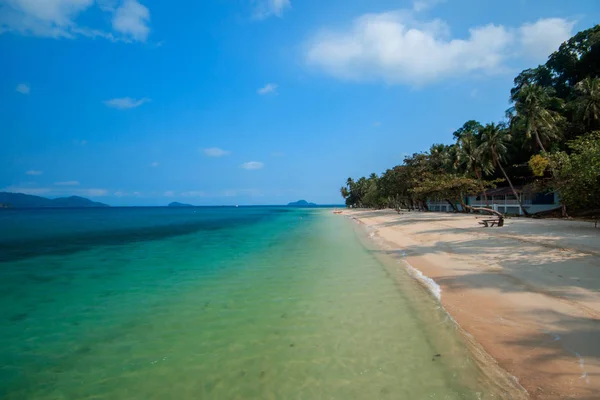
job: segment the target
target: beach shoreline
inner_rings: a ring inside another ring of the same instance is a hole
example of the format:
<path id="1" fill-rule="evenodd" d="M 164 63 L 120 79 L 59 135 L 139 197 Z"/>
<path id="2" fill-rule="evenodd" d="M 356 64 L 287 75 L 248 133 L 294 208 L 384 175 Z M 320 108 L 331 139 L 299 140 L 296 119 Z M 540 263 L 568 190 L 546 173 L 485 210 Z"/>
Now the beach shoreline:
<path id="1" fill-rule="evenodd" d="M 405 262 L 408 269 L 414 268 L 413 275 L 433 293 L 463 333 L 465 341 L 486 374 L 501 386 L 512 385 L 508 392 L 518 396 L 519 383 L 532 399 L 594 399 L 600 395 L 600 232 L 592 224 L 580 221 L 509 219 L 503 228 L 480 228 L 474 215 L 412 212 L 398 214 L 391 210 L 347 210 L 342 214 L 363 224 L 382 249 Z M 508 375 L 499 378 L 494 368 L 496 362 Z M 517 380 L 518 384 L 511 384 L 510 375 Z"/>

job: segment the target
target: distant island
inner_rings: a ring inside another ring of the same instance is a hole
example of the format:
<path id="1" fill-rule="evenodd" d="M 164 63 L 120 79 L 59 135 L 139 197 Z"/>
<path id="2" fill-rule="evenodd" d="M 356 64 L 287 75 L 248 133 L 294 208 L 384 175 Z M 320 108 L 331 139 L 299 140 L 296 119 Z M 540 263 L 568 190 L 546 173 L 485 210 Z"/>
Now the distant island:
<path id="1" fill-rule="evenodd" d="M 310 203 L 305 200 L 299 200 L 299 201 L 288 203 L 288 206 L 291 207 L 315 207 L 318 205 L 314 203 Z"/>
<path id="2" fill-rule="evenodd" d="M 20 193 L 4 192 L 0 192 L 0 208 L 89 208 L 110 207 L 109 205 L 99 202 L 95 202 L 85 198 L 77 196 L 64 197 L 52 199 L 49 199 L 44 197 Z"/>
<path id="3" fill-rule="evenodd" d="M 168 203 L 168 207 L 195 207 L 195 206 L 188 204 L 181 203 L 177 202 L 173 202 L 169 204 Z"/>

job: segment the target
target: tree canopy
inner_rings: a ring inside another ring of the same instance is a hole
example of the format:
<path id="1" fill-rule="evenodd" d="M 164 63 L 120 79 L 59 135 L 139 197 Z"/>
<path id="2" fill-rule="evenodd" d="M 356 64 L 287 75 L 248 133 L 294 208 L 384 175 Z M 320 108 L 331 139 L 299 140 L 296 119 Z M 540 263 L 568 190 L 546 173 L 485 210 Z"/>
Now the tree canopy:
<path id="1" fill-rule="evenodd" d="M 455 209 L 457 204 L 464 205 L 465 196 L 482 194 L 486 201 L 485 191 L 497 185 L 507 185 L 518 198 L 515 184 L 534 186 L 548 192 L 557 191 L 564 207 L 574 212 L 584 212 L 600 208 L 600 103 L 600 24 L 573 36 L 550 55 L 546 63 L 523 71 L 516 77 L 509 97 L 511 105 L 506 112 L 506 120 L 483 124 L 475 120 L 467 121 L 453 133 L 453 144 L 432 144 L 428 151 L 406 156 L 401 164 L 393 167 L 379 175 L 374 173 L 356 180 L 349 177 L 340 191 L 348 207 L 363 207 L 382 208 L 386 207 L 427 209 L 427 200 L 445 201 Z"/>

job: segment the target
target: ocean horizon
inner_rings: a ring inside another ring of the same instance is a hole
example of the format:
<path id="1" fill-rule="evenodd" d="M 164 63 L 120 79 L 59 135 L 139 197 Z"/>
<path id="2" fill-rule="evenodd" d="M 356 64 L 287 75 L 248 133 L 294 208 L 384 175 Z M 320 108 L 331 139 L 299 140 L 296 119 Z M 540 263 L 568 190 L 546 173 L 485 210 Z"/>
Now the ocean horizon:
<path id="1" fill-rule="evenodd" d="M 150 207 L 122 207 L 78 209 L 2 210 L 0 219 L 0 399 L 168 399 L 363 399 L 424 398 L 467 399 L 493 398 L 494 394 L 440 303 L 407 273 L 404 266 L 377 249 L 359 225 L 350 219 L 334 216 L 329 209 L 256 206 L 204 206 L 188 208 Z"/>

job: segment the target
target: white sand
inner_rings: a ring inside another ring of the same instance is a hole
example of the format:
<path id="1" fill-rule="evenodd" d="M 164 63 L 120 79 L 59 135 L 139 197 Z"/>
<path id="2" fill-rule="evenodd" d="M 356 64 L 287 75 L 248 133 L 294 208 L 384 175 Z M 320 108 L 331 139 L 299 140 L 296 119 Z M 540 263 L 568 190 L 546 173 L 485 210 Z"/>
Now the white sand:
<path id="1" fill-rule="evenodd" d="M 410 212 L 400 215 L 392 211 L 344 211 L 343 216 L 351 216 L 373 229 L 389 248 L 441 287 L 441 302 L 458 324 L 528 390 L 531 398 L 548 399 L 600 399 L 600 228 L 594 228 L 593 223 L 556 220 L 508 219 L 502 228 L 482 228 L 473 215 Z"/>

